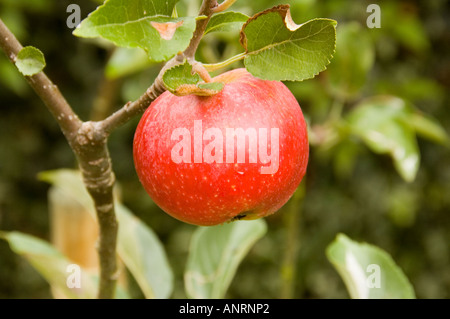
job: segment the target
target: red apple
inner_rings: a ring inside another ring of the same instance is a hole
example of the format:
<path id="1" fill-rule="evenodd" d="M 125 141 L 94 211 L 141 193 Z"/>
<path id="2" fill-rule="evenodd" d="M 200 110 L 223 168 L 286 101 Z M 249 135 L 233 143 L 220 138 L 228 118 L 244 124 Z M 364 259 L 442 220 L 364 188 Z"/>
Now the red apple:
<path id="1" fill-rule="evenodd" d="M 221 92 L 211 97 L 189 95 L 180 97 L 167 92 L 158 97 L 145 112 L 137 127 L 134 140 L 134 158 L 137 174 L 143 186 L 153 200 L 163 211 L 184 222 L 197 225 L 214 225 L 238 219 L 256 219 L 273 213 L 280 209 L 293 194 L 306 172 L 309 150 L 306 124 L 300 106 L 288 88 L 282 82 L 262 80 L 254 77 L 243 68 L 224 73 L 213 79 L 226 84 Z"/>

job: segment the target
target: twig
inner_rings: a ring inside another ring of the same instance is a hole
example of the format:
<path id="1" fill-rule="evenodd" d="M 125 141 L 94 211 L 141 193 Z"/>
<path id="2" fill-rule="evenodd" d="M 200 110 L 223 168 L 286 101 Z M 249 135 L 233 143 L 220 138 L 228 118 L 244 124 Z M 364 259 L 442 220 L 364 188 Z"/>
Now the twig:
<path id="1" fill-rule="evenodd" d="M 129 102 L 120 109 L 99 123 L 99 124 L 103 131 L 109 134 L 117 128 L 126 123 L 135 116 L 143 113 L 150 104 L 161 94 L 166 90 L 162 78 L 166 70 L 167 70 L 178 64 L 182 63 L 185 58 L 192 61 L 195 61 L 194 56 L 207 25 L 213 13 L 213 8 L 217 7 L 217 0 L 203 0 L 202 5 L 199 12 L 199 16 L 206 16 L 206 18 L 198 20 L 194 34 L 188 47 L 183 53 L 179 54 L 167 62 L 158 75 L 151 87 L 137 100 L 133 102 Z"/>
<path id="2" fill-rule="evenodd" d="M 194 58 L 195 53 L 202 38 L 207 25 L 213 13 L 214 8 L 218 6 L 217 0 L 203 0 L 202 5 L 200 9 L 199 16 L 206 16 L 206 19 L 198 19 L 196 23 L 196 28 L 192 39 L 188 47 L 184 52 L 185 57 L 190 58 Z"/>
<path id="3" fill-rule="evenodd" d="M 244 52 L 239 54 L 238 54 L 224 61 L 218 63 L 212 64 L 203 64 L 203 66 L 208 72 L 212 72 L 217 70 L 228 66 L 232 64 L 245 58 L 246 57 L 246 53 Z"/>
<path id="4" fill-rule="evenodd" d="M 154 100 L 166 90 L 162 78 L 166 70 L 183 61 L 182 55 L 178 55 L 167 62 L 158 75 L 154 82 L 140 98 L 133 102 L 129 102 L 120 109 L 102 121 L 98 122 L 101 129 L 103 131 L 107 134 L 109 134 L 117 128 L 126 123 L 134 117 L 144 112 Z"/>
<path id="5" fill-rule="evenodd" d="M 224 0 L 221 4 L 214 8 L 213 11 L 215 13 L 221 12 L 227 9 L 233 5 L 237 0 Z"/>

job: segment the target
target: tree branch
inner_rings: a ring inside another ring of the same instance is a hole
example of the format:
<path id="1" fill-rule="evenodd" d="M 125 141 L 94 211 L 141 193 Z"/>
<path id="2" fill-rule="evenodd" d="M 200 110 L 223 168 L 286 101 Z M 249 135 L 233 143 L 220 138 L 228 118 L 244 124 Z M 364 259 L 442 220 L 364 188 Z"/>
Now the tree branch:
<path id="1" fill-rule="evenodd" d="M 126 123 L 132 118 L 144 112 L 149 105 L 161 94 L 166 90 L 162 78 L 165 72 L 176 65 L 182 63 L 184 59 L 194 60 L 194 56 L 207 25 L 213 13 L 213 9 L 217 7 L 217 0 L 203 0 L 199 13 L 199 16 L 205 16 L 208 18 L 197 20 L 196 29 L 188 47 L 182 54 L 179 54 L 167 62 L 163 68 L 162 68 L 154 82 L 144 94 L 137 100 L 133 102 L 129 102 L 120 109 L 99 123 L 103 131 L 107 134 L 109 134 L 117 128 Z"/>
<path id="2" fill-rule="evenodd" d="M 108 135 L 117 128 L 126 123 L 135 116 L 136 116 L 144 112 L 149 105 L 161 94 L 166 91 L 162 78 L 164 74 L 167 70 L 183 61 L 183 54 L 176 56 L 167 62 L 161 70 L 153 83 L 140 98 L 133 102 L 129 102 L 120 109 L 102 121 L 98 122 L 101 129 Z"/>
<path id="3" fill-rule="evenodd" d="M 194 58 L 195 53 L 202 38 L 207 25 L 211 17 L 214 12 L 213 10 L 218 6 L 217 0 L 203 0 L 199 13 L 199 16 L 206 16 L 206 19 L 198 19 L 196 23 L 196 28 L 192 39 L 188 47 L 184 52 L 185 57 L 190 58 Z"/>
<path id="4" fill-rule="evenodd" d="M 107 145 L 107 138 L 111 132 L 145 110 L 150 104 L 155 99 L 166 90 L 162 78 L 166 70 L 182 62 L 186 58 L 194 61 L 194 56 L 207 24 L 213 13 L 213 9 L 217 6 L 217 0 L 203 0 L 199 15 L 205 15 L 206 19 L 197 20 L 196 30 L 187 49 L 166 63 L 149 89 L 136 102 L 130 102 L 113 114 L 101 121 L 81 121 L 72 109 L 59 90 L 45 74 L 41 72 L 33 76 L 25 77 L 56 120 L 69 143 L 77 159 L 86 187 L 94 202 L 100 230 L 99 249 L 100 273 L 99 298 L 113 298 L 116 286 L 117 272 L 116 247 L 118 228 L 114 206 L 113 189 L 115 178 Z M 0 18 L 0 47 L 7 55 L 14 64 L 22 46 Z"/>
<path id="5" fill-rule="evenodd" d="M 86 187 L 94 202 L 100 230 L 99 250 L 100 270 L 100 282 L 98 298 L 113 298 L 114 296 L 117 273 L 116 252 L 116 242 L 118 227 L 114 211 L 113 188 L 115 179 L 112 170 L 111 161 L 106 144 L 106 134 L 99 129 L 95 122 L 82 122 L 74 112 L 59 90 L 44 73 L 41 72 L 35 75 L 25 77 L 31 86 L 45 104 L 59 125 L 77 159 Z M 23 47 L 0 18 L 0 47 L 7 55 L 11 61 L 15 63 L 17 55 Z"/>
<path id="6" fill-rule="evenodd" d="M 94 202 L 100 231 L 100 235 L 98 248 L 100 267 L 100 284 L 98 292 L 98 298 L 105 299 L 113 298 L 115 292 L 116 282 L 118 275 L 116 252 L 118 225 L 116 218 L 113 193 L 113 189 L 115 181 L 115 176 L 112 169 L 111 157 L 107 148 L 107 137 L 100 127 L 97 122 L 89 122 L 83 123 L 79 130 L 77 137 L 77 141 L 73 149 L 77 158 L 82 175 L 84 183 Z"/>

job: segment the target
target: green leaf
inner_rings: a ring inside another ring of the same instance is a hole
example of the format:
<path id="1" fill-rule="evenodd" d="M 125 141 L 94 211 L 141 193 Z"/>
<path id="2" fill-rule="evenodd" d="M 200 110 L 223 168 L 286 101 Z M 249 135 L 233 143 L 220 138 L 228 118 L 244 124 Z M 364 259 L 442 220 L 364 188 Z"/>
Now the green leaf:
<path id="1" fill-rule="evenodd" d="M 388 253 L 377 247 L 366 243 L 358 243 L 350 239 L 343 234 L 338 234 L 334 242 L 329 245 L 326 251 L 327 257 L 339 273 L 346 286 L 351 298 L 356 299 L 411 299 L 415 298 L 414 290 L 407 278 L 399 267 L 397 266 Z"/>
<path id="2" fill-rule="evenodd" d="M 69 266 L 74 263 L 69 260 L 51 245 L 45 241 L 36 237 L 18 232 L 0 232 L 0 238 L 7 240 L 11 248 L 15 253 L 25 258 L 44 278 L 53 288 L 61 292 L 66 296 L 72 298 L 90 299 L 96 297 L 98 282 L 98 278 L 92 274 L 82 269 L 80 273 L 81 277 L 80 284 L 80 288 L 69 288 L 67 284 L 68 278 L 71 274 Z"/>
<path id="3" fill-rule="evenodd" d="M 243 25 L 249 18 L 247 15 L 238 12 L 226 11 L 228 12 L 223 12 L 213 15 L 208 24 L 205 30 L 204 34 L 215 32 L 226 32 L 239 31 Z"/>
<path id="4" fill-rule="evenodd" d="M 341 25 L 337 29 L 337 33 L 336 52 L 333 59 L 333 63 L 329 65 L 327 73 L 334 94 L 342 99 L 357 96 L 366 82 L 368 73 L 371 69 L 375 60 L 374 47 L 368 29 L 361 26 L 359 23 L 355 22 Z"/>
<path id="5" fill-rule="evenodd" d="M 178 0 L 142 0 L 138 1 L 118 0 L 108 0 L 101 6 L 100 6 L 85 19 L 80 24 L 74 31 L 74 35 L 88 38 L 97 37 L 101 37 L 112 42 L 117 46 L 133 48 L 134 47 L 139 47 L 145 50 L 148 54 L 150 59 L 154 61 L 162 61 L 167 60 L 187 47 L 193 34 L 196 25 L 194 17 L 176 18 L 171 17 L 175 5 Z"/>
<path id="6" fill-rule="evenodd" d="M 172 292 L 173 286 L 173 274 L 162 244 L 152 230 L 136 217 L 124 206 L 120 203 L 115 203 L 117 217 L 119 224 L 118 245 L 117 249 L 119 256 L 136 280 L 139 286 L 147 298 L 168 298 Z M 88 211 L 95 217 L 96 215 L 94 205 L 92 200 L 85 188 L 79 171 L 66 169 L 50 171 L 40 173 L 39 178 L 59 188 L 68 195 L 72 196 Z"/>
<path id="7" fill-rule="evenodd" d="M 414 130 L 408 123 L 408 119 L 414 110 L 400 98 L 385 96 L 376 96 L 368 99 L 362 102 L 348 115 L 347 120 L 351 133 L 361 138 L 371 150 L 377 153 L 384 154 L 388 154 L 393 158 L 395 167 L 404 180 L 409 182 L 414 180 L 419 167 L 420 156 Z"/>
<path id="8" fill-rule="evenodd" d="M 17 59 L 15 63 L 20 72 L 25 76 L 31 76 L 36 74 L 42 71 L 46 64 L 45 59 L 43 54 L 40 50 L 32 46 L 28 46 L 21 49 L 17 56 Z"/>
<path id="9" fill-rule="evenodd" d="M 443 127 L 439 123 L 437 120 L 427 115 L 420 113 L 416 112 L 409 117 L 409 122 L 415 130 L 417 134 L 421 135 L 421 136 L 437 143 L 445 145 L 449 145 L 449 138 L 447 133 Z"/>
<path id="10" fill-rule="evenodd" d="M 239 264 L 255 242 L 259 239 L 266 233 L 267 229 L 266 222 L 262 219 L 250 221 L 237 221 L 222 225 L 210 227 L 198 227 L 192 237 L 185 275 L 185 286 L 187 294 L 190 298 L 223 298 L 235 274 Z"/>
<path id="11" fill-rule="evenodd" d="M 170 92 L 174 93 L 180 85 L 189 84 L 197 84 L 201 80 L 200 76 L 196 73 L 192 73 L 192 66 L 186 59 L 183 64 L 180 64 L 171 68 L 164 73 L 163 77 L 163 81 L 166 87 Z"/>
<path id="12" fill-rule="evenodd" d="M 119 224 L 119 241 L 117 249 L 119 255 L 133 276 L 143 292 L 146 298 L 156 298 L 160 299 L 167 298 L 171 295 L 174 281 L 173 274 L 162 244 L 154 232 L 145 224 L 136 217 L 123 205 L 117 203 L 116 208 L 117 217 Z"/>
<path id="13" fill-rule="evenodd" d="M 244 64 L 248 71 L 257 77 L 269 80 L 284 80 L 299 81 L 312 78 L 320 72 L 325 70 L 330 61 L 335 50 L 336 30 L 336 21 L 328 19 L 315 19 L 296 26 L 291 17 L 288 5 L 281 5 L 262 12 L 249 19 L 242 29 L 240 41 L 246 51 Z"/>
<path id="14" fill-rule="evenodd" d="M 174 95 L 181 96 L 192 94 L 203 96 L 210 96 L 218 93 L 224 88 L 224 84 L 220 82 L 212 82 L 208 83 L 200 82 L 201 80 L 199 74 L 193 72 L 193 67 L 187 60 L 182 64 L 176 65 L 165 72 L 163 76 L 163 81 L 167 90 L 174 94 Z"/>

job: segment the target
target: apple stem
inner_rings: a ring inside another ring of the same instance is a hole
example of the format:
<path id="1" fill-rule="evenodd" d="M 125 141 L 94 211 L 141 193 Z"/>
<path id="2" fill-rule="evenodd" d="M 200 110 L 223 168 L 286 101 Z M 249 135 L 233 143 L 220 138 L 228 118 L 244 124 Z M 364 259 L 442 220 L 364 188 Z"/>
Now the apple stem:
<path id="1" fill-rule="evenodd" d="M 218 13 L 224 11 L 233 5 L 237 0 L 224 0 L 221 4 L 214 8 L 213 11 L 214 13 Z"/>
<path id="2" fill-rule="evenodd" d="M 245 58 L 246 54 L 245 52 L 238 54 L 224 61 L 218 63 L 212 64 L 203 64 L 203 66 L 208 72 L 212 72 L 217 70 L 228 66 L 235 62 L 239 61 Z"/>
<path id="3" fill-rule="evenodd" d="M 195 61 L 190 61 L 190 63 L 192 66 L 192 70 L 193 72 L 198 74 L 204 82 L 208 83 L 211 82 L 211 77 L 207 70 L 202 63 Z"/>

